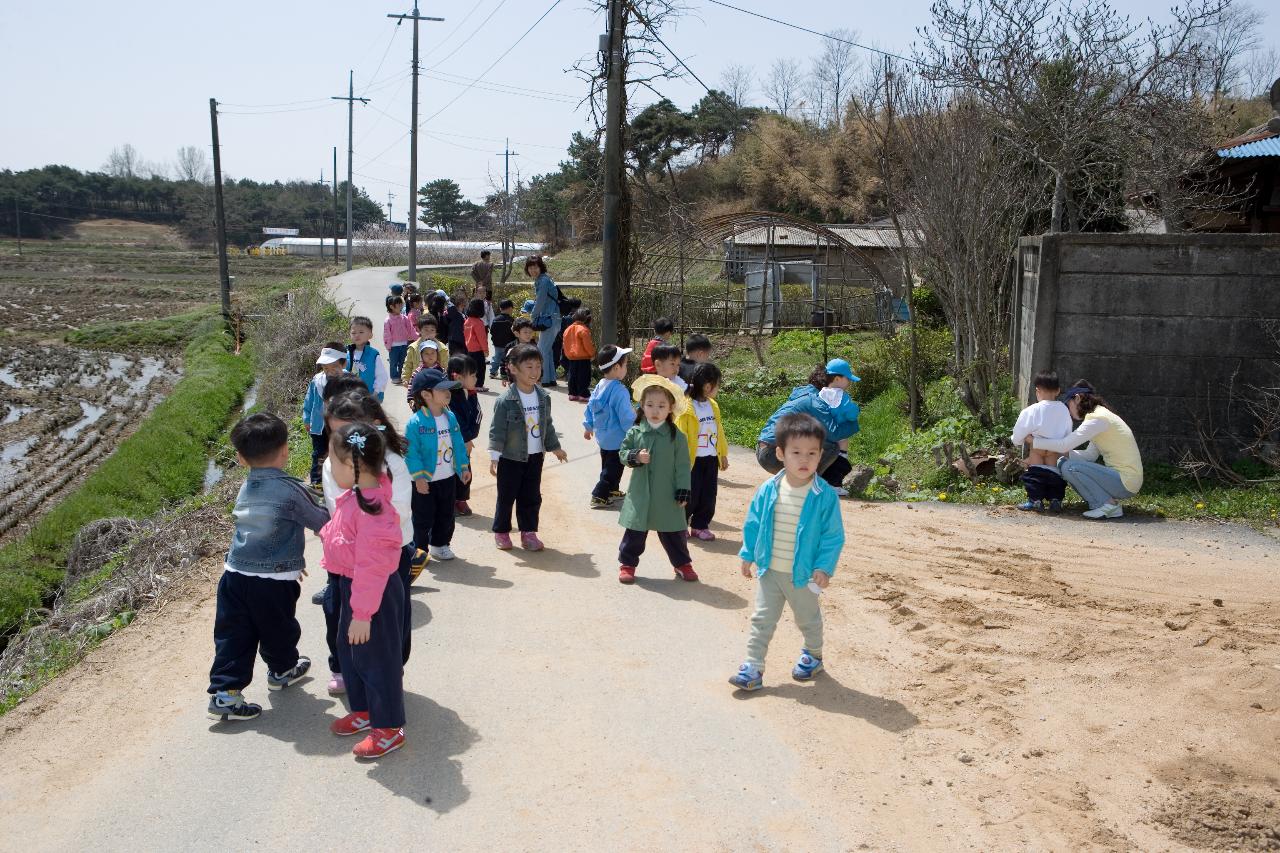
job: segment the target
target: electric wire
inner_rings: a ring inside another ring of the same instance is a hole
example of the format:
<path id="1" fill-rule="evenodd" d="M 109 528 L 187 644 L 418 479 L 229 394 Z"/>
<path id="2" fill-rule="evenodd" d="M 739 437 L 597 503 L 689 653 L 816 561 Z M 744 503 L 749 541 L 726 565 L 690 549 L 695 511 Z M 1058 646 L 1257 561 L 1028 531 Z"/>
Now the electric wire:
<path id="1" fill-rule="evenodd" d="M 498 4 L 494 8 L 484 20 L 460 43 L 448 54 L 431 66 L 428 70 L 435 70 L 445 63 L 472 40 L 496 14 L 506 4 L 507 0 L 499 0 Z"/>
<path id="2" fill-rule="evenodd" d="M 863 44 L 831 34 L 818 31 L 796 24 L 747 9 L 742 8 L 720 0 L 707 0 L 707 2 L 751 16 L 823 38 L 848 45 L 884 56 L 900 60 L 908 63 L 917 64 L 916 60 Z"/>

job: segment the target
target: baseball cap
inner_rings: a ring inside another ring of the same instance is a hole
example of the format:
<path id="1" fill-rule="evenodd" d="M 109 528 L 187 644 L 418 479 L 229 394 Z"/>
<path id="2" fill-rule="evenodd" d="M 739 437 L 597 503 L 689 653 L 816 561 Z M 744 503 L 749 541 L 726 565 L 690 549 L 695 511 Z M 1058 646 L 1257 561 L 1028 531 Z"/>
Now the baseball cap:
<path id="1" fill-rule="evenodd" d="M 461 382 L 449 379 L 442 371 L 434 369 L 427 369 L 417 373 L 411 382 L 410 396 L 416 399 L 421 391 L 436 390 L 452 390 L 461 388 Z"/>
<path id="2" fill-rule="evenodd" d="M 848 361 L 837 358 L 829 361 L 825 367 L 825 371 L 830 375 L 844 376 L 852 382 L 859 382 L 860 378 L 854 374 Z"/>
<path id="3" fill-rule="evenodd" d="M 322 351 L 320 355 L 316 360 L 316 365 L 325 365 L 346 360 L 347 356 L 345 352 L 325 347 Z"/>

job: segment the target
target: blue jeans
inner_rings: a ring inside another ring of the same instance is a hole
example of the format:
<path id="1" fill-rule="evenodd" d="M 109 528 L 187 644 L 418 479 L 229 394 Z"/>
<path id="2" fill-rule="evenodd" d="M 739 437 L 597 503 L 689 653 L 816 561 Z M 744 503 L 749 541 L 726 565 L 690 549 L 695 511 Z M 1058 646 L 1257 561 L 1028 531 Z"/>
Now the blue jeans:
<path id="1" fill-rule="evenodd" d="M 557 316 L 548 328 L 538 333 L 538 347 L 543 359 L 543 383 L 553 383 L 556 379 L 556 365 L 554 357 L 554 345 L 562 324 L 561 318 Z"/>
<path id="2" fill-rule="evenodd" d="M 393 380 L 397 380 L 401 379 L 408 348 L 408 344 L 402 344 L 388 347 L 390 376 Z"/>
<path id="3" fill-rule="evenodd" d="M 1104 465 L 1084 460 L 1074 460 L 1066 456 L 1058 459 L 1057 468 L 1062 477 L 1088 504 L 1091 509 L 1096 509 L 1105 504 L 1114 504 L 1125 498 L 1133 497 L 1133 493 L 1126 489 L 1117 470 Z"/>

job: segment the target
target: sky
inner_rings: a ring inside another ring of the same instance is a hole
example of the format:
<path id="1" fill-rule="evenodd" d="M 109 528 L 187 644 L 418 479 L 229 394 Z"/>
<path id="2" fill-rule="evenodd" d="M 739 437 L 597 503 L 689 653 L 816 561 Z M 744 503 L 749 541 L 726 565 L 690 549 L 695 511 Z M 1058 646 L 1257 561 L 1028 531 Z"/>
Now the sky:
<path id="1" fill-rule="evenodd" d="M 267 180 L 332 178 L 333 145 L 339 147 L 339 173 L 346 178 L 347 103 L 329 98 L 347 93 L 348 69 L 354 71 L 355 94 L 372 100 L 355 106 L 355 182 L 386 208 L 390 191 L 393 218 L 403 221 L 408 196 L 411 24 L 396 25 L 386 14 L 412 11 L 406 0 L 287 0 L 193 4 L 140 0 L 114 2 L 6 0 L 0 6 L 0 76 L 0 167 L 18 170 L 52 164 L 99 171 L 113 147 L 130 142 L 148 162 L 172 162 L 180 146 L 210 147 L 209 98 L 217 98 L 224 175 Z M 511 139 L 513 180 L 554 170 L 573 131 L 591 129 L 590 115 L 579 104 L 587 85 L 571 71 L 576 61 L 592 62 L 604 23 L 589 0 L 421 0 L 420 13 L 446 20 L 419 24 L 424 77 L 420 80 L 419 184 L 444 176 L 457 180 L 466 196 L 479 200 L 501 182 L 505 139 Z M 669 45 L 707 85 L 717 86 L 726 67 L 746 64 L 762 78 L 776 58 L 794 58 L 807 65 L 824 47 L 820 38 L 700 0 L 684 0 L 688 11 L 663 33 Z M 859 41 L 895 52 L 907 52 L 929 18 L 929 0 L 811 0 L 801 3 L 730 0 L 731 4 L 823 32 L 841 27 L 858 31 Z M 686 110 L 705 92 L 692 78 L 660 82 L 660 91 Z M 1169 0 L 1112 0 L 1118 9 L 1136 17 L 1166 15 Z M 1268 16 L 1262 36 L 1270 45 L 1280 45 L 1279 11 Z M 751 101 L 765 103 L 757 85 Z"/>

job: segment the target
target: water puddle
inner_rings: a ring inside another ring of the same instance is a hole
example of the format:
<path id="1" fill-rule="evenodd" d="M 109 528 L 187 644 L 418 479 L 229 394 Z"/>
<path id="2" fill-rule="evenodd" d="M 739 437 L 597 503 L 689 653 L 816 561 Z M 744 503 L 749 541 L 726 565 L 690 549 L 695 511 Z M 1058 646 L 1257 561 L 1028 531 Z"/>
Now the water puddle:
<path id="1" fill-rule="evenodd" d="M 36 436 L 29 437 L 7 444 L 0 448 L 0 483 L 9 484 L 18 474 L 19 467 L 18 463 L 22 461 L 38 440 Z"/>
<path id="2" fill-rule="evenodd" d="M 100 420 L 107 411 L 105 407 L 99 406 L 83 401 L 78 401 L 82 411 L 82 418 L 70 426 L 62 430 L 58 434 L 63 441 L 74 441 L 84 429 Z"/>
<path id="3" fill-rule="evenodd" d="M 248 390 L 245 395 L 242 411 L 247 412 L 256 404 L 258 396 L 258 384 L 255 382 Z"/>
<path id="4" fill-rule="evenodd" d="M 226 472 L 223 468 L 219 466 L 212 457 L 208 461 L 203 480 L 203 492 L 207 494 L 224 478 Z"/>
<path id="5" fill-rule="evenodd" d="M 34 411 L 34 407 L 13 405 L 9 410 L 3 420 L 0 420 L 0 425 L 9 425 L 17 422 L 24 416 Z"/>
<path id="6" fill-rule="evenodd" d="M 12 369 L 8 367 L 0 368 L 0 382 L 11 387 L 16 388 L 22 387 L 21 383 Z"/>

